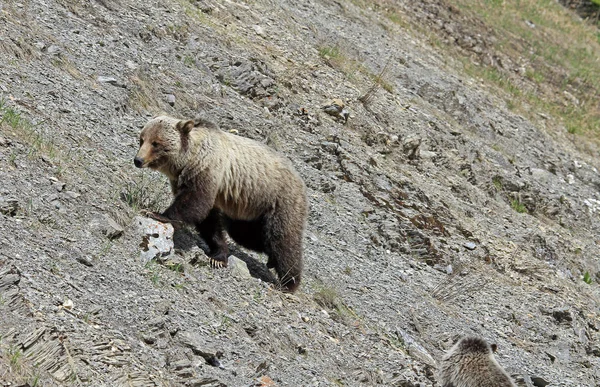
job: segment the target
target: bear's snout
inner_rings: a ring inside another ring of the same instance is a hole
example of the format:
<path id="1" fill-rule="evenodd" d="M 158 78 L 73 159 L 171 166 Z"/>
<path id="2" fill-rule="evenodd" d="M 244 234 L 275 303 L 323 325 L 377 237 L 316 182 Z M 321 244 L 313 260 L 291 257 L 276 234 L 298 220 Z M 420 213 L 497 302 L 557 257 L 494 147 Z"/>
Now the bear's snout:
<path id="1" fill-rule="evenodd" d="M 143 159 L 139 157 L 135 157 L 134 159 L 134 163 L 137 168 L 142 168 L 143 164 L 144 164 L 144 160 Z"/>

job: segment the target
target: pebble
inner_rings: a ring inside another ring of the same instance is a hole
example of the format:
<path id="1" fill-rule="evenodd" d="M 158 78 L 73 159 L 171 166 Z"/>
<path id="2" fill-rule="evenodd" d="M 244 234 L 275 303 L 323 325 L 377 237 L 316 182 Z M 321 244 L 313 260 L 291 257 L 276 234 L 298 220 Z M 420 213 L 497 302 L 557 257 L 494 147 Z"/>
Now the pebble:
<path id="1" fill-rule="evenodd" d="M 81 196 L 82 195 L 78 193 L 73 191 L 66 191 L 65 194 L 69 199 L 75 199 Z"/>
<path id="2" fill-rule="evenodd" d="M 462 245 L 469 250 L 473 250 L 478 246 L 475 243 L 471 242 L 467 242 Z"/>
<path id="3" fill-rule="evenodd" d="M 174 106 L 175 104 L 175 95 L 171 94 L 167 94 L 167 102 L 170 106 Z"/>
<path id="4" fill-rule="evenodd" d="M 263 37 L 267 36 L 265 34 L 264 28 L 258 25 L 255 25 L 252 27 L 256 34 L 262 37 Z"/>

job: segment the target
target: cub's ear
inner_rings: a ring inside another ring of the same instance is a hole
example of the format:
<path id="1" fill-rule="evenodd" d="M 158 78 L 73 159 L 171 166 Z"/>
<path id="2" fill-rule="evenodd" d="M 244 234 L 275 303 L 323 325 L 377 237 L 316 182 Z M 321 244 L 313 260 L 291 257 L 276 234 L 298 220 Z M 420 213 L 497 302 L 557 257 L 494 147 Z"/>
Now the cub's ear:
<path id="1" fill-rule="evenodd" d="M 194 127 L 194 122 L 193 120 L 189 120 L 185 121 L 181 120 L 176 125 L 176 129 L 182 134 L 183 134 L 187 135 Z"/>

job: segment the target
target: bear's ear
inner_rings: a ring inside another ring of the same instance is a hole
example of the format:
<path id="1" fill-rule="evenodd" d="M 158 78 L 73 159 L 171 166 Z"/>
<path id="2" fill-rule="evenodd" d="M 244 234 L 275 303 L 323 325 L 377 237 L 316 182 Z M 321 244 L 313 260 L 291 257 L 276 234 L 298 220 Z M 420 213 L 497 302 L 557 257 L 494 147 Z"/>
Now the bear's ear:
<path id="1" fill-rule="evenodd" d="M 187 135 L 194 127 L 194 122 L 193 120 L 189 120 L 185 121 L 181 120 L 176 125 L 176 129 L 182 134 Z"/>

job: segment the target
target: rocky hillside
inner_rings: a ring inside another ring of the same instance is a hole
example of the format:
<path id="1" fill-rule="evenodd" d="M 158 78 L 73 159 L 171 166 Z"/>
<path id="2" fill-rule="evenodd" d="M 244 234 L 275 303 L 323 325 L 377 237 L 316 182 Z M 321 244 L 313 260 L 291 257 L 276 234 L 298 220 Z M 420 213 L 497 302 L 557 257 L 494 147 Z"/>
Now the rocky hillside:
<path id="1" fill-rule="evenodd" d="M 496 357 L 520 386 L 600 386 L 600 205 L 597 143 L 572 133 L 553 112 L 525 108 L 507 92 L 466 70 L 487 65 L 518 78 L 521 64 L 511 53 L 493 49 L 501 34 L 467 10 L 438 1 L 276 1 L 183 0 L 7 1 L 0 3 L 0 386 L 436 386 L 435 362 L 460 334 L 477 334 L 498 345 Z M 155 172 L 133 168 L 140 129 L 148 119 L 160 112 L 187 119 L 202 113 L 222 128 L 266 143 L 290 158 L 308 186 L 310 211 L 305 241 L 305 279 L 294 296 L 273 289 L 263 255 L 232 249 L 249 268 L 211 270 L 194 230 L 178 230 L 174 250 L 169 256 L 147 262 L 141 260 L 140 210 L 165 208 L 171 198 L 166 179 Z M 349 119 L 327 115 L 321 108 L 335 98 L 344 101 Z M 576 87 L 556 94 L 567 108 L 577 102 Z M 532 86 L 525 81 L 514 85 L 524 89 Z M 539 95 L 555 95 L 544 86 Z"/>

